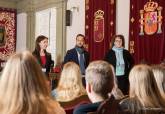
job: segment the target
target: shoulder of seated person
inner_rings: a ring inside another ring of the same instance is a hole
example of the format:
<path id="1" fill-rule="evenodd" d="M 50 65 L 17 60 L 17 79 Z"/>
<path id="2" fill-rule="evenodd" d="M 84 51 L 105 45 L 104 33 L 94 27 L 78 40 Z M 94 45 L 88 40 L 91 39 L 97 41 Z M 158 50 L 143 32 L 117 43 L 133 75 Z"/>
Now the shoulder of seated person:
<path id="1" fill-rule="evenodd" d="M 120 107 L 121 106 L 125 106 L 123 107 L 128 106 L 132 106 L 136 104 L 136 99 L 127 97 L 127 98 L 124 99 L 119 102 Z"/>
<path id="2" fill-rule="evenodd" d="M 128 103 L 135 103 L 136 102 L 137 104 L 137 99 L 133 98 L 131 98 L 128 96 L 124 96 L 122 100 L 121 100 L 119 104 Z"/>
<path id="3" fill-rule="evenodd" d="M 119 103 L 120 104 L 127 103 L 131 101 L 131 99 L 129 98 L 124 98 L 126 99 L 122 99 Z"/>
<path id="4" fill-rule="evenodd" d="M 119 106 L 121 110 L 128 110 L 130 107 L 132 103 L 131 104 L 132 100 L 130 98 L 126 98 L 124 99 L 119 102 Z"/>
<path id="5" fill-rule="evenodd" d="M 122 109 L 128 108 L 132 108 L 137 106 L 140 107 L 141 105 L 141 104 L 137 99 L 133 98 L 128 98 L 121 100 L 119 104 Z"/>

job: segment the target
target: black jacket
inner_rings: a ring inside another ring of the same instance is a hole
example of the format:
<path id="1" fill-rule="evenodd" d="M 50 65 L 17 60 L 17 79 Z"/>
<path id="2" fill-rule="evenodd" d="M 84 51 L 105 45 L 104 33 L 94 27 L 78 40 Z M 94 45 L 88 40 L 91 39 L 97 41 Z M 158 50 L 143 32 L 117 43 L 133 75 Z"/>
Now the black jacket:
<path id="1" fill-rule="evenodd" d="M 66 62 L 72 61 L 78 64 L 79 66 L 79 61 L 77 52 L 75 48 L 72 49 L 67 51 L 65 58 L 64 56 L 64 60 L 63 64 L 68 63 Z M 89 53 L 86 51 L 84 51 L 84 55 L 85 61 L 84 66 L 85 64 L 85 69 L 88 65 L 89 63 Z"/>
<path id="2" fill-rule="evenodd" d="M 128 76 L 129 72 L 133 66 L 134 62 L 133 58 L 129 52 L 128 50 L 124 49 L 123 52 L 123 57 L 125 64 L 125 76 Z M 113 65 L 114 69 L 116 68 L 116 59 L 115 50 L 114 52 L 111 48 L 106 55 L 104 60 L 108 62 Z"/>
<path id="3" fill-rule="evenodd" d="M 50 71 L 51 67 L 53 67 L 54 63 L 54 62 L 51 58 L 51 54 L 45 51 L 46 60 L 46 64 L 44 65 L 42 65 L 40 56 L 38 52 L 37 51 L 33 51 L 33 53 L 32 53 L 36 58 L 38 62 L 41 66 L 42 68 L 46 68 L 46 72 L 45 72 L 47 76 Z"/>

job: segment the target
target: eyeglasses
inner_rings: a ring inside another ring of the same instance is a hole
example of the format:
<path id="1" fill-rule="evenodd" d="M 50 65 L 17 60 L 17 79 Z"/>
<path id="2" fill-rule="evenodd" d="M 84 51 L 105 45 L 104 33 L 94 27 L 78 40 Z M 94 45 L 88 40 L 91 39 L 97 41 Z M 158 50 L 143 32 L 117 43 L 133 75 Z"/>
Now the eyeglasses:
<path id="1" fill-rule="evenodd" d="M 122 42 L 122 40 L 115 40 L 115 42 Z"/>

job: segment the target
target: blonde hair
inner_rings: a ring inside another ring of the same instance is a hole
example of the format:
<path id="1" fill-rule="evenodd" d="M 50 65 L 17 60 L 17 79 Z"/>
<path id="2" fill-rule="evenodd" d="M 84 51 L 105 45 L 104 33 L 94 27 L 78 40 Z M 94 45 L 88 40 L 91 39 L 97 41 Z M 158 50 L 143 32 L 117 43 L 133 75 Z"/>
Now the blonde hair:
<path id="1" fill-rule="evenodd" d="M 58 103 L 52 100 L 49 95 L 49 91 L 47 87 L 46 86 L 46 81 L 39 65 L 31 53 L 27 51 L 24 52 L 15 54 L 12 56 L 10 58 L 7 62 L 2 74 L 0 82 L 0 114 L 57 114 L 60 112 L 58 111 L 63 112 Z"/>
<path id="2" fill-rule="evenodd" d="M 78 65 L 76 63 L 72 62 L 67 62 L 64 66 L 62 71 L 60 79 L 56 90 L 57 94 L 56 99 L 58 101 L 67 102 L 65 101 L 70 101 L 82 95 L 86 94 L 86 91 L 84 87 L 83 86 L 82 82 L 80 69 Z"/>
<path id="3" fill-rule="evenodd" d="M 164 68 L 161 66 L 157 66 L 159 65 L 155 66 L 152 66 L 152 70 L 154 74 L 155 79 L 157 83 L 158 87 L 162 97 L 165 99 L 165 68 Z"/>
<path id="4" fill-rule="evenodd" d="M 129 77 L 130 85 L 130 98 L 134 98 L 138 100 L 143 107 L 150 108 L 156 108 L 165 107 L 165 102 L 163 98 L 161 96 L 159 91 L 155 80 L 154 77 L 153 73 L 150 66 L 142 64 L 140 65 L 134 66 L 130 73 Z"/>
<path id="5" fill-rule="evenodd" d="M 94 61 L 90 63 L 86 70 L 86 79 L 87 83 L 91 84 L 92 86 L 93 84 L 93 91 L 105 99 L 108 98 L 108 92 L 109 94 L 112 90 L 114 86 L 114 76 L 111 65 L 110 64 L 106 62 L 101 60 L 96 60 L 98 61 Z"/>

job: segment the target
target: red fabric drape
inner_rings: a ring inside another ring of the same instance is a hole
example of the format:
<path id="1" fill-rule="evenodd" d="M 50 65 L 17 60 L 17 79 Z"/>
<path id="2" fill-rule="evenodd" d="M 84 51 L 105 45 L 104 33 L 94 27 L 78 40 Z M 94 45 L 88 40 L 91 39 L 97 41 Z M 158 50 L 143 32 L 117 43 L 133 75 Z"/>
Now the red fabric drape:
<path id="1" fill-rule="evenodd" d="M 129 42 L 129 49 L 132 54 L 133 54 L 135 61 L 137 64 L 141 62 L 146 62 L 149 64 L 156 64 L 160 63 L 164 58 L 165 60 L 165 0 L 131 0 L 130 11 L 130 28 L 129 33 L 130 37 Z"/>
<path id="2" fill-rule="evenodd" d="M 85 23 L 85 33 L 87 41 L 87 48 L 90 54 L 90 59 L 93 60 L 103 59 L 105 55 L 106 52 L 108 51 L 111 38 L 115 33 L 116 19 L 116 0 L 86 0 L 86 5 L 85 10 L 86 8 Z"/>
<path id="3" fill-rule="evenodd" d="M 9 56 L 15 52 L 16 46 L 16 11 L 15 9 L 1 8 L 0 9 L 0 35 L 1 33 L 0 40 L 0 62 L 2 61 L 6 61 Z"/>

